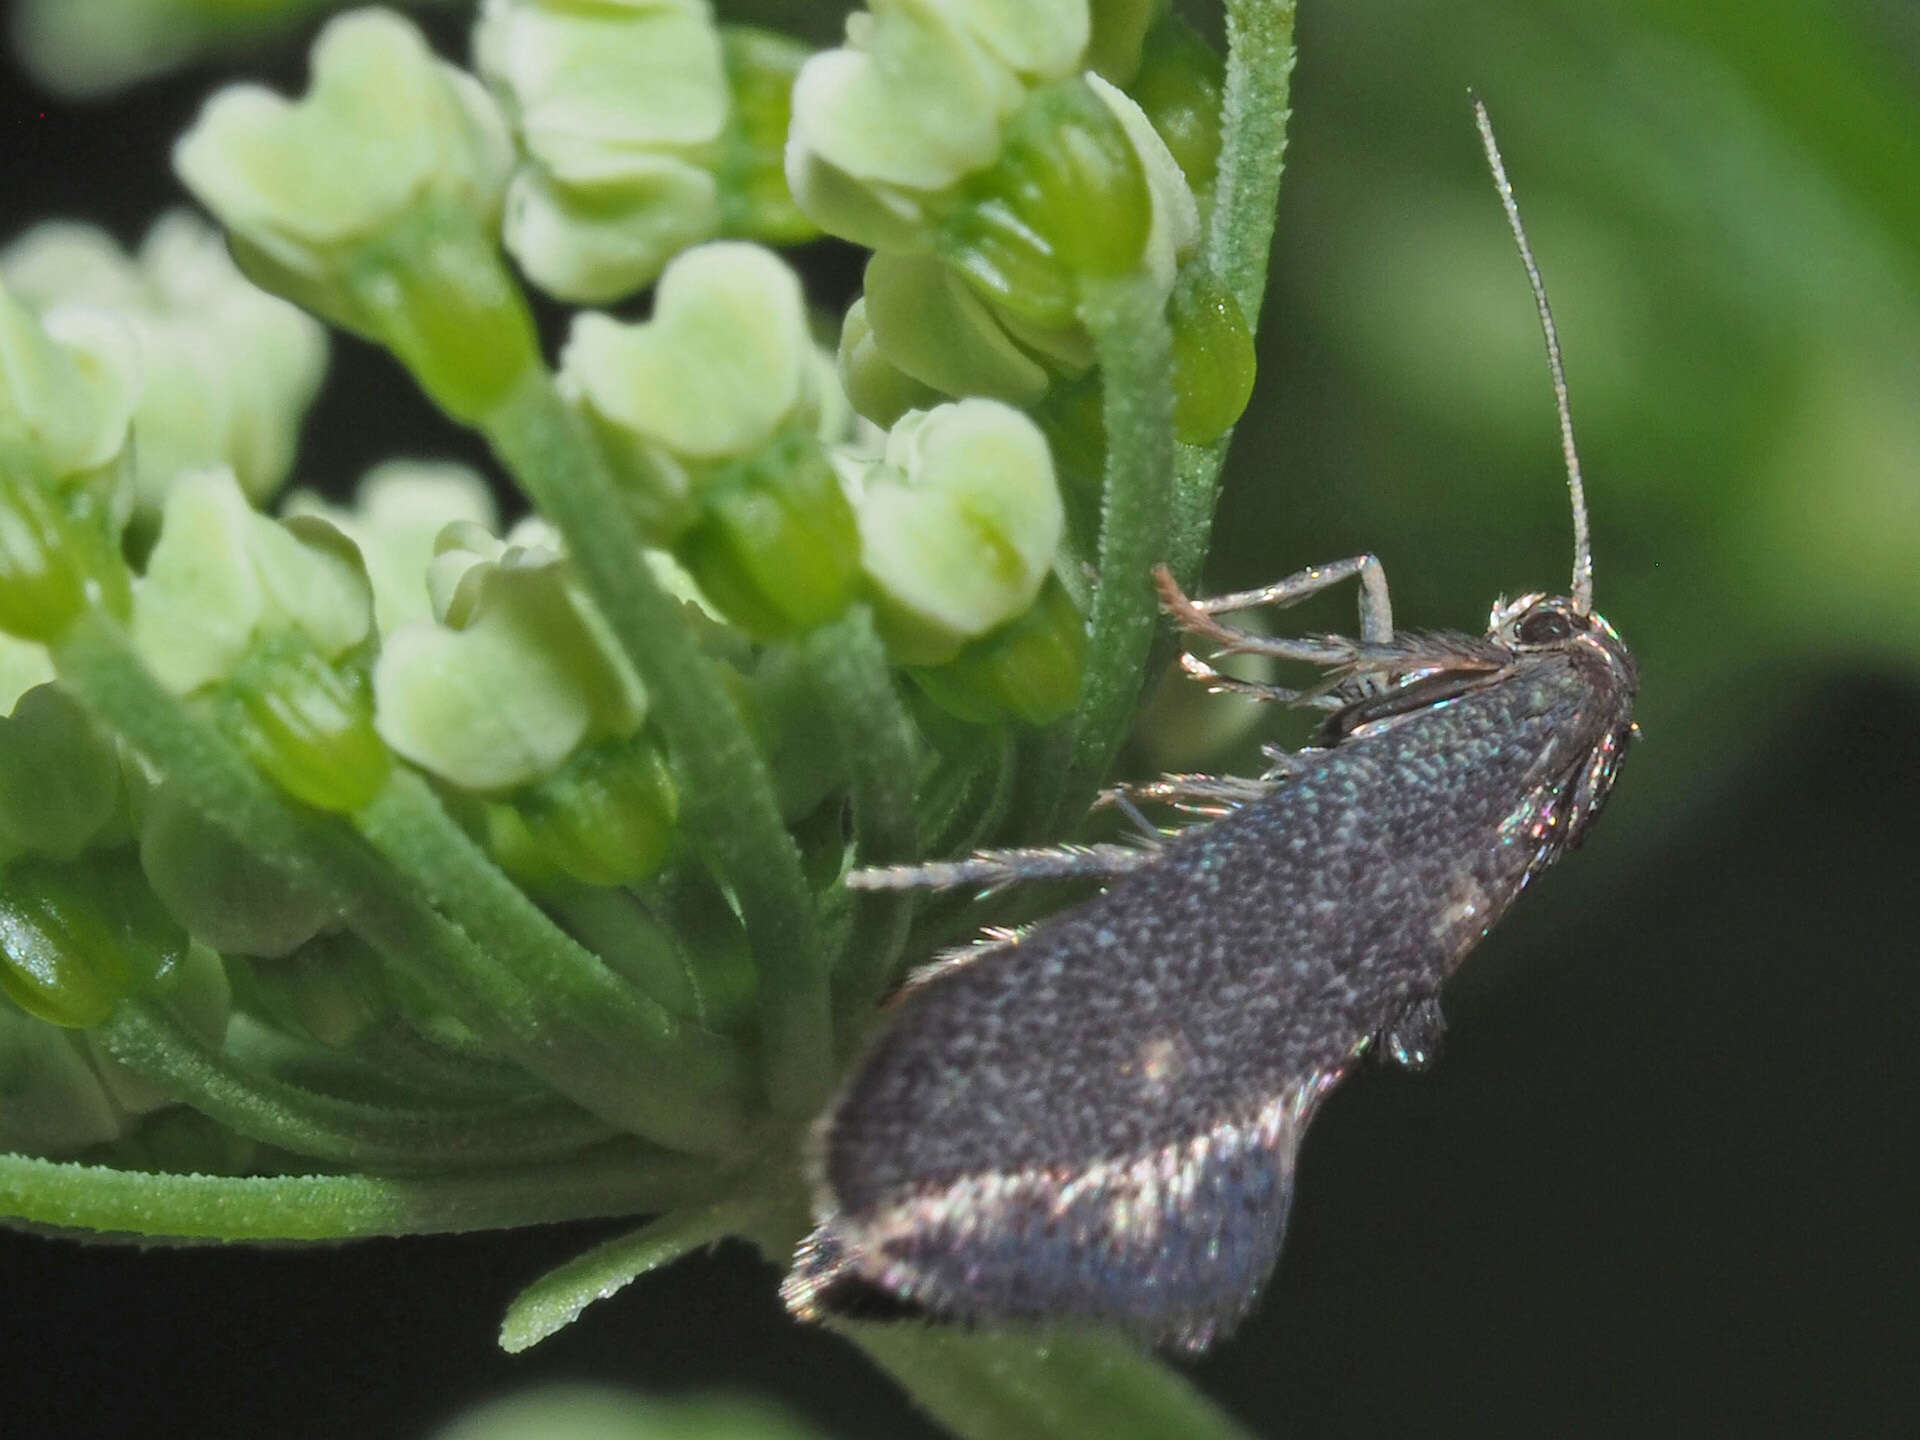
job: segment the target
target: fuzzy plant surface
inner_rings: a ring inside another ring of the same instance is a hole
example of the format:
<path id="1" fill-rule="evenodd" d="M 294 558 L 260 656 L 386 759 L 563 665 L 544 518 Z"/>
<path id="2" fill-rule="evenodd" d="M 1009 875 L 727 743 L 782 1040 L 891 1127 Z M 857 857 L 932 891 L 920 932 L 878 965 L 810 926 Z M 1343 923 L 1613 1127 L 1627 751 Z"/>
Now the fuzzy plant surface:
<path id="1" fill-rule="evenodd" d="M 837 47 L 719 21 L 705 1 L 486 0 L 463 69 L 393 9 L 343 12 L 320 30 L 297 98 L 242 83 L 216 92 L 174 149 L 177 176 L 204 213 L 162 216 L 134 255 L 90 227 L 49 220 L 0 250 L 0 1195 L 5 1220 L 80 1238 L 173 1242 L 332 1241 L 632 1215 L 645 1223 L 533 1283 L 503 1318 L 501 1344 L 527 1348 L 647 1271 L 732 1234 L 784 1266 L 808 1221 L 807 1131 L 906 969 L 966 931 L 965 909 L 846 888 L 852 868 L 1074 837 L 1136 714 L 1156 625 L 1153 565 L 1191 583 L 1203 556 L 1225 445 L 1248 397 L 1287 112 L 1293 4 L 1225 0 L 1223 54 L 1157 0 L 925 0 L 853 13 Z M 1174 1370 L 1116 1338 L 845 1323 L 843 1333 L 957 1434 L 1230 1435 L 1236 1429 Z M 301 488 L 297 434 L 326 366 L 330 327 L 383 346 L 446 415 L 480 434 L 528 512 L 506 526 L 487 479 L 455 463 L 384 463 L 344 502 Z M 120 0 L 125 74 L 316 7 Z M 779 248 L 826 234 L 869 251 L 861 295 L 844 314 L 821 314 Z M 578 308 L 553 360 L 540 345 L 528 290 Z M 92 7 L 23 6 L 45 58 Z"/>

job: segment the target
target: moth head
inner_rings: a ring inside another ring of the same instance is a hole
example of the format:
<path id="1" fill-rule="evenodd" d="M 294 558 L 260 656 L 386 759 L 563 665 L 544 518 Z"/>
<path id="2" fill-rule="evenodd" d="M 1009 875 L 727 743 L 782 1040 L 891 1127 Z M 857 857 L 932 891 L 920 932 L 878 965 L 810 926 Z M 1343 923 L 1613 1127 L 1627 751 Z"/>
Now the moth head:
<path id="1" fill-rule="evenodd" d="M 1488 619 L 1488 639 L 1516 655 L 1572 651 L 1602 658 L 1609 669 L 1615 670 L 1630 690 L 1637 687 L 1637 670 L 1618 633 L 1601 615 L 1583 607 L 1576 598 L 1530 593 L 1511 601 L 1497 600 Z"/>
<path id="2" fill-rule="evenodd" d="M 1600 617 L 1568 597 L 1550 597 L 1542 593 L 1529 593 L 1509 602 L 1503 598 L 1495 603 L 1488 620 L 1488 637 L 1507 649 L 1520 653 L 1534 652 L 1564 648 L 1578 637 L 1596 632 L 1611 634 L 1611 627 Z"/>

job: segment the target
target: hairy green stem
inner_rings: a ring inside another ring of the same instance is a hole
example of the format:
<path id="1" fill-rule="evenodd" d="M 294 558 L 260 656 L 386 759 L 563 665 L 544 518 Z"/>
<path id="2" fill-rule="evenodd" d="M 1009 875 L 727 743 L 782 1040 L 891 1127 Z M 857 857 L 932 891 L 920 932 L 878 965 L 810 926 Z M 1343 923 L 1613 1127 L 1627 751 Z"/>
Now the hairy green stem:
<path id="1" fill-rule="evenodd" d="M 1205 243 L 1206 262 L 1233 294 L 1250 329 L 1257 331 L 1270 259 L 1289 114 L 1290 75 L 1295 61 L 1293 35 L 1295 0 L 1226 0 L 1228 51 L 1222 106 L 1222 146 L 1216 173 L 1213 213 Z"/>
<path id="2" fill-rule="evenodd" d="M 1151 569 L 1166 559 L 1173 482 L 1172 343 L 1163 294 L 1143 276 L 1089 286 L 1081 308 L 1103 375 L 1107 454 L 1098 573 L 1079 707 L 1070 721 L 1063 766 L 1036 778 L 1041 801 L 1037 834 L 1058 836 L 1085 811 L 1121 743 L 1136 709 L 1158 614 Z"/>
<path id="3" fill-rule="evenodd" d="M 453 820 L 420 776 L 397 769 L 378 797 L 352 818 L 379 854 L 433 905 L 458 919 L 468 933 L 485 937 L 488 949 L 529 988 L 576 1027 L 598 1035 L 610 1050 L 637 1046 L 673 1052 L 687 1084 L 707 1091 L 742 1093 L 750 1083 L 743 1058 L 734 1044 L 678 1017 L 622 980 L 597 956 L 567 935 L 518 888 Z"/>
<path id="4" fill-rule="evenodd" d="M 649 691 L 651 709 L 682 779 L 682 818 L 702 853 L 739 905 L 757 965 L 766 1092 L 775 1109 L 798 1114 L 815 1109 L 832 1081 L 828 970 L 817 940 L 813 905 L 796 847 L 782 824 L 772 780 L 735 704 L 680 612 L 679 603 L 655 585 L 644 563 L 639 532 L 578 422 L 566 410 L 545 371 L 533 370 L 481 427 L 532 503 L 560 530 L 585 584 Z"/>
<path id="5" fill-rule="evenodd" d="M 570 1159 L 457 1177 L 393 1177 L 358 1175 L 232 1177 L 141 1172 L 8 1154 L 0 1155 L 0 1214 L 9 1220 L 97 1239 L 212 1241 L 334 1241 L 381 1236 L 462 1232 L 665 1210 L 698 1201 L 715 1190 L 714 1173 L 705 1163 L 631 1141 L 616 1141 Z"/>
<path id="6" fill-rule="evenodd" d="M 897 694 L 885 650 L 863 606 L 841 621 L 817 631 L 803 642 L 805 659 L 850 779 L 857 858 L 865 865 L 912 861 L 919 854 L 919 828 L 913 800 L 917 765 L 915 732 Z M 882 891 L 856 896 L 853 927 L 834 978 L 842 1046 L 857 1042 L 866 1017 L 890 979 L 906 938 L 913 906 L 910 894 Z"/>
<path id="7" fill-rule="evenodd" d="M 549 1001 L 437 912 L 344 826 L 297 809 L 268 784 L 238 750 L 153 680 L 114 621 L 95 612 L 81 617 L 51 649 L 62 680 L 92 711 L 170 777 L 210 820 L 244 841 L 259 858 L 296 884 L 326 897 L 354 930 L 491 1044 L 594 1114 L 641 1135 L 705 1154 L 741 1144 L 746 1128 L 739 1097 L 686 1083 L 689 1068 L 700 1074 L 698 1058 L 669 1046 L 607 1045 L 550 1007 Z"/>
<path id="8" fill-rule="evenodd" d="M 554 1097 L 494 1106 L 381 1105 L 329 1096 L 248 1069 L 204 1040 L 160 1006 L 129 998 L 95 1031 L 108 1054 L 232 1131 L 297 1154 L 354 1167 L 397 1170 L 497 1167 L 556 1159 L 612 1138 L 608 1124 Z"/>
<path id="9" fill-rule="evenodd" d="M 1229 48 L 1222 105 L 1222 146 L 1217 168 L 1212 212 L 1203 247 L 1203 262 L 1228 287 L 1252 332 L 1257 334 L 1271 252 L 1289 115 L 1290 78 L 1295 59 L 1293 40 L 1295 0 L 1228 0 L 1226 7 Z M 1176 463 L 1175 498 L 1166 560 L 1178 580 L 1187 587 L 1196 583 L 1207 547 L 1230 435 L 1208 446 L 1180 445 Z"/>

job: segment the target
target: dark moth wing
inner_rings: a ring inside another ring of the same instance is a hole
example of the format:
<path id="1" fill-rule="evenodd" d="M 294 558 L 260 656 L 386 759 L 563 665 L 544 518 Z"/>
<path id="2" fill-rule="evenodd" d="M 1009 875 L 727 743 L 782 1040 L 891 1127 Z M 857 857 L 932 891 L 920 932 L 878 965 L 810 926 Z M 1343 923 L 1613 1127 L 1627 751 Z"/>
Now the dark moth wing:
<path id="1" fill-rule="evenodd" d="M 1410 638 L 1385 691 L 1358 700 L 1328 722 L 1329 749 L 1303 753 L 1299 773 L 1268 797 L 1169 839 L 1161 854 L 1098 897 L 910 990 L 821 1125 L 819 1227 L 803 1248 L 785 1293 L 801 1313 L 869 1307 L 962 1319 L 1068 1319 L 1114 1324 L 1150 1342 L 1202 1349 L 1247 1311 L 1281 1248 L 1298 1142 L 1316 1102 L 1370 1042 L 1427 1000 L 1537 871 L 1575 839 L 1598 808 L 1630 729 L 1633 662 L 1603 621 L 1580 619 L 1581 633 L 1544 648 L 1454 637 Z"/>

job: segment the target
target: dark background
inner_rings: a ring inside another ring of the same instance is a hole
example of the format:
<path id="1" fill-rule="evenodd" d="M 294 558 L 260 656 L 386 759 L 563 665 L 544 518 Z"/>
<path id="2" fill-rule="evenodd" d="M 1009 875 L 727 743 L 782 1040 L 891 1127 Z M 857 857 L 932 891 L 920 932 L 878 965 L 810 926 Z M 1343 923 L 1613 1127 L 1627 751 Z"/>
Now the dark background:
<path id="1" fill-rule="evenodd" d="M 1600 5 L 1344 0 L 1305 6 L 1291 143 L 1256 399 L 1239 435 L 1210 578 L 1225 589 L 1370 547 L 1385 559 L 1400 623 L 1477 629 L 1495 593 L 1565 586 L 1569 534 L 1548 390 L 1525 285 L 1479 159 L 1464 92 L 1474 84 L 1493 110 L 1561 324 L 1594 516 L 1598 602 L 1641 656 L 1645 735 L 1590 846 L 1539 884 L 1449 990 L 1450 1045 L 1429 1076 L 1364 1072 L 1325 1105 L 1307 1143 L 1289 1245 L 1259 1316 L 1195 1375 L 1260 1434 L 1914 1432 L 1920 1283 L 1920 961 L 1915 895 L 1920 770 L 1920 12 L 1895 0 L 1623 0 Z M 501 1307 L 527 1280 L 618 1226 L 276 1251 L 93 1249 L 0 1234 L 0 1434 L 90 1436 L 129 1427 L 217 1435 L 418 1437 L 474 1400 L 563 1376 L 669 1392 L 725 1386 L 780 1397 L 838 1436 L 917 1434 L 898 1393 L 848 1347 L 785 1322 L 767 1268 L 736 1246 L 647 1279 L 523 1358 L 501 1356 L 492 1341 Z M 105 103 L 57 101 L 7 59 L 0 73 L 0 240 L 42 215 L 93 219 L 131 243 L 179 193 L 165 155 L 211 85 L 230 72 L 301 84 L 301 46 L 147 81 Z M 337 490 L 390 453 L 480 455 L 382 356 L 337 338 L 331 381 L 309 424 L 298 481 Z M 854 267 L 830 245 L 806 257 L 821 301 L 843 302 Z M 1300 623 L 1343 626 L 1345 597 Z"/>

